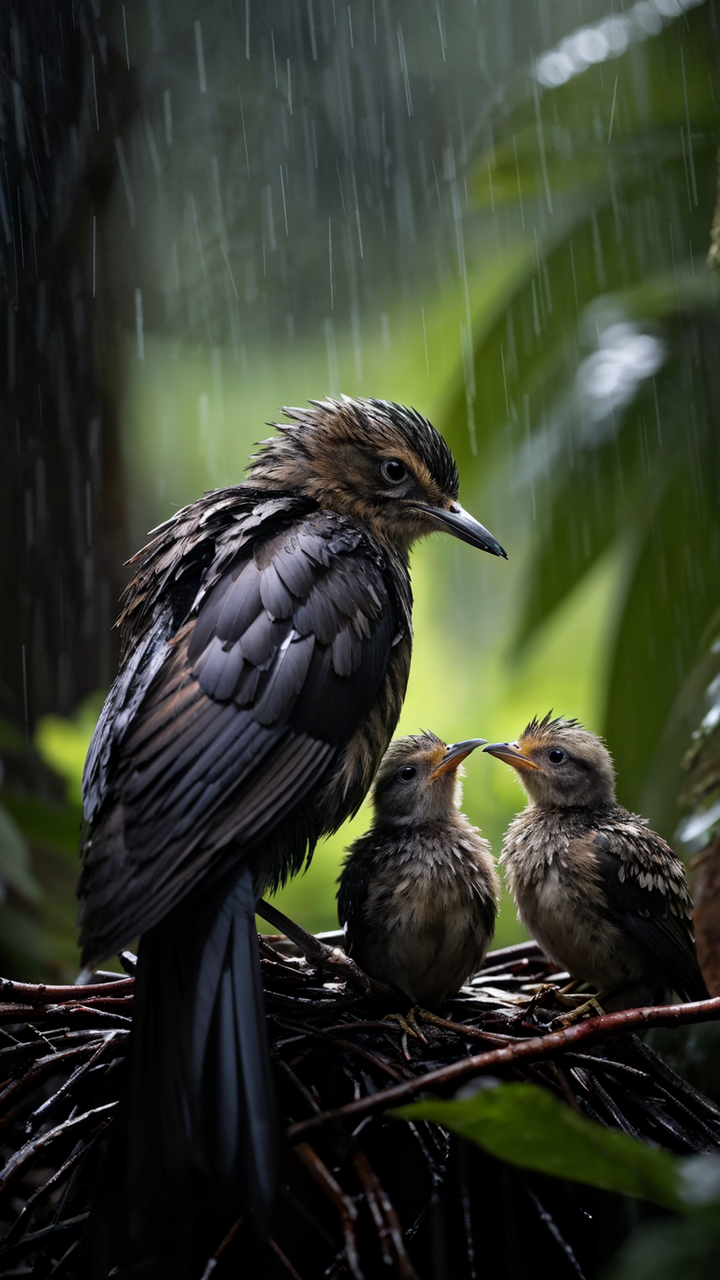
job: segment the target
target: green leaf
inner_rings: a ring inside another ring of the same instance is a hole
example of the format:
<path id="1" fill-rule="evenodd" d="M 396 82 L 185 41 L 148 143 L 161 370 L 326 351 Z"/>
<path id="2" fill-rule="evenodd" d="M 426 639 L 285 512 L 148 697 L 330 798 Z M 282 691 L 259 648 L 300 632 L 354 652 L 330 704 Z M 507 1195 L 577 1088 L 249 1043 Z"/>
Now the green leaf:
<path id="1" fill-rule="evenodd" d="M 497 1159 L 542 1173 L 585 1183 L 606 1190 L 644 1199 L 678 1211 L 685 1209 L 681 1180 L 681 1160 L 663 1151 L 656 1150 L 627 1135 L 607 1129 L 575 1112 L 539 1086 L 512 1083 L 489 1087 L 468 1099 L 444 1101 L 421 1101 L 391 1112 L 400 1119 L 432 1121 L 475 1143 Z"/>
<path id="2" fill-rule="evenodd" d="M 693 121 L 692 147 L 710 145 L 718 114 L 711 76 L 707 75 L 707 39 L 712 36 L 711 6 L 705 5 L 688 14 L 677 8 L 677 21 L 665 21 L 664 29 L 647 41 L 633 42 L 625 54 L 571 76 L 566 83 L 550 89 L 535 88 L 528 98 L 510 111 L 491 153 L 478 167 L 473 189 L 474 200 L 481 207 L 518 202 L 519 186 L 525 202 L 537 197 L 556 204 L 565 194 L 601 197 L 609 189 L 639 179 L 646 183 L 649 172 L 681 155 L 686 142 L 681 128 L 689 118 Z"/>
<path id="3" fill-rule="evenodd" d="M 67 798 L 71 803 L 82 804 L 82 777 L 88 748 L 104 699 L 104 693 L 96 692 L 82 702 L 70 719 L 51 715 L 43 716 L 38 722 L 35 734 L 35 746 L 41 758 L 65 780 L 67 785 Z"/>

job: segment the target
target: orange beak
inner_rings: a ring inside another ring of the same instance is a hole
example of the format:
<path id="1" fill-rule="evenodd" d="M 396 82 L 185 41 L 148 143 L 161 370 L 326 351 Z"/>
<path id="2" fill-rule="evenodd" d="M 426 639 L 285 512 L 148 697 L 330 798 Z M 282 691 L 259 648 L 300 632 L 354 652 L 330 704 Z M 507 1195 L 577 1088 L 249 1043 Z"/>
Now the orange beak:
<path id="1" fill-rule="evenodd" d="M 486 739 L 473 739 L 456 743 L 448 747 L 440 763 L 429 777 L 430 781 L 448 773 L 454 772 L 462 761 L 477 748 L 484 745 L 487 741 Z"/>
<path id="2" fill-rule="evenodd" d="M 529 759 L 517 745 L 508 743 L 495 743 L 484 746 L 484 751 L 506 762 L 518 771 L 536 770 L 540 767 Z"/>

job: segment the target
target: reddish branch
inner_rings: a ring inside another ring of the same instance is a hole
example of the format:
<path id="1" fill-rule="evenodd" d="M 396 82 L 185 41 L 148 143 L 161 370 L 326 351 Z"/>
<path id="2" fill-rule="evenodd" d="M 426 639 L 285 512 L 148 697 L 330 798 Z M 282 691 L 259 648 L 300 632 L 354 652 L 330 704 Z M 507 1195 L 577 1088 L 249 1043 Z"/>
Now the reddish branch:
<path id="1" fill-rule="evenodd" d="M 518 1040 L 510 1045 L 495 1049 L 454 1062 L 329 1111 L 320 1112 L 289 1127 L 286 1135 L 291 1142 L 301 1141 L 310 1130 L 335 1121 L 357 1120 L 406 1102 L 421 1092 L 454 1084 L 471 1076 L 563 1052 L 581 1043 L 588 1043 L 623 1033 L 634 1032 L 652 1027 L 672 1027 L 709 1021 L 720 1020 L 720 997 L 689 1004 L 666 1006 L 651 1006 L 602 1015 L 545 1035 Z"/>
<path id="2" fill-rule="evenodd" d="M 33 1006 L 74 1002 L 90 1003 L 99 998 L 103 1000 L 131 996 L 134 988 L 134 977 L 120 977 L 119 979 L 90 984 L 60 985 L 31 984 L 0 978 L 0 1001 L 13 1003 L 13 1007 L 25 1004 Z"/>

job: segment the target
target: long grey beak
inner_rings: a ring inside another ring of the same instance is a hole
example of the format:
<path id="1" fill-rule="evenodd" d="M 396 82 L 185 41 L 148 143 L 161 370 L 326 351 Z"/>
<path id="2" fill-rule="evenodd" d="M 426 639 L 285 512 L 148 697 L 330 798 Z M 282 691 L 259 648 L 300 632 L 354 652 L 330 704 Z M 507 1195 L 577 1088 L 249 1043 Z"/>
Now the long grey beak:
<path id="1" fill-rule="evenodd" d="M 452 509 L 435 508 L 420 506 L 420 510 L 433 517 L 452 535 L 470 545 L 497 556 L 507 559 L 505 550 L 488 530 L 463 509 L 459 503 L 454 503 Z"/>

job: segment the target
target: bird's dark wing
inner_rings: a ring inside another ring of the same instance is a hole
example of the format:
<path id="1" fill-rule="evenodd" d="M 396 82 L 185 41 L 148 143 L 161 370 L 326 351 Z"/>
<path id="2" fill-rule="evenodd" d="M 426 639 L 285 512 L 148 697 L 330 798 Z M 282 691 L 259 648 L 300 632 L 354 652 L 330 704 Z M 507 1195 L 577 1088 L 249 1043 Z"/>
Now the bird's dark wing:
<path id="1" fill-rule="evenodd" d="M 122 596 L 119 623 L 121 638 L 121 668 L 108 694 L 88 751 L 83 778 L 83 807 L 85 819 L 91 823 L 112 790 L 118 750 L 153 681 L 167 659 L 172 638 L 223 573 L 229 561 L 237 556 L 247 543 L 278 524 L 307 514 L 310 504 L 300 499 L 269 499 L 243 485 L 214 491 L 179 511 L 156 531 L 151 542 L 128 562 L 136 567 L 134 575 Z"/>
<path id="2" fill-rule="evenodd" d="M 389 588 L 380 551 L 361 530 L 334 513 L 315 512 L 278 529 L 276 513 L 250 533 L 239 524 L 234 560 L 221 547 L 221 569 L 207 571 L 189 618 L 170 638 L 160 639 L 161 659 L 148 656 L 153 676 L 137 694 L 132 673 L 126 682 L 122 736 L 95 748 L 95 759 L 105 759 L 103 793 L 86 826 L 80 894 L 85 963 L 111 953 L 171 910 L 200 878 L 220 872 L 273 831 L 309 791 L 316 792 L 374 701 L 387 668 L 392 646 L 405 621 Z M 266 884 L 281 872 L 273 867 L 265 877 Z"/>
<path id="3" fill-rule="evenodd" d="M 376 853 L 371 832 L 354 842 L 343 865 L 337 896 L 338 920 L 344 935 L 344 944 L 347 954 L 353 956 L 361 962 L 360 956 L 365 928 L 363 915 L 373 871 Z"/>
<path id="4" fill-rule="evenodd" d="M 624 818 L 600 825 L 593 839 L 593 851 L 596 856 L 608 913 L 647 951 L 656 964 L 659 978 L 673 987 L 683 999 L 696 1000 L 707 998 L 707 990 L 697 961 L 692 923 L 692 904 L 683 867 L 669 846 L 636 815 L 628 814 Z"/>

